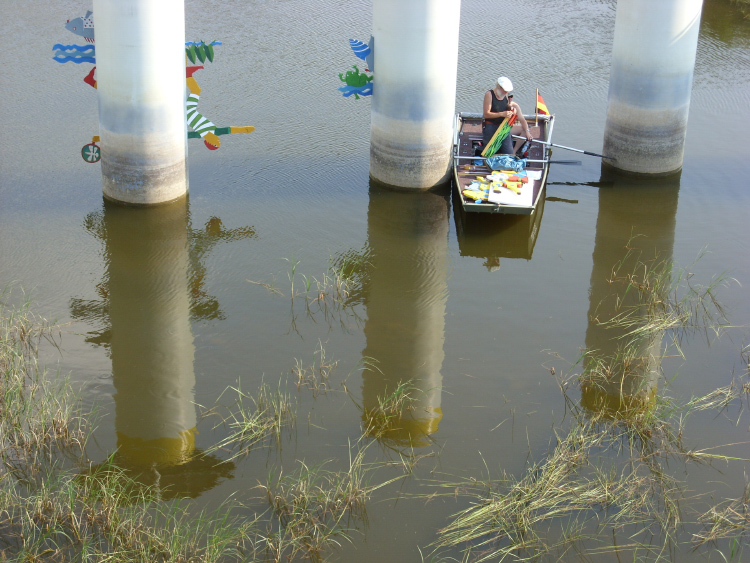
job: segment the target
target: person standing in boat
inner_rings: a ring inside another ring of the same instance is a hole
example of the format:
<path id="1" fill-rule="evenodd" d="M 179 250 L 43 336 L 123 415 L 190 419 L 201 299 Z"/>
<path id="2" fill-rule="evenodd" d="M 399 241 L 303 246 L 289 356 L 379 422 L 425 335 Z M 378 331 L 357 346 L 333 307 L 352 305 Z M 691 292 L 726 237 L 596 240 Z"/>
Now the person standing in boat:
<path id="1" fill-rule="evenodd" d="M 512 93 L 513 87 L 509 78 L 502 76 L 497 79 L 495 86 L 485 93 L 483 105 L 483 146 L 487 146 L 491 139 L 506 117 L 509 117 L 515 113 L 517 117 L 512 133 L 517 134 L 521 132 L 529 139 L 533 139 L 529 126 L 524 117 L 520 107 L 516 102 L 512 101 Z M 514 148 L 512 138 L 508 134 L 497 154 L 514 154 Z M 519 123 L 521 131 L 517 131 Z"/>

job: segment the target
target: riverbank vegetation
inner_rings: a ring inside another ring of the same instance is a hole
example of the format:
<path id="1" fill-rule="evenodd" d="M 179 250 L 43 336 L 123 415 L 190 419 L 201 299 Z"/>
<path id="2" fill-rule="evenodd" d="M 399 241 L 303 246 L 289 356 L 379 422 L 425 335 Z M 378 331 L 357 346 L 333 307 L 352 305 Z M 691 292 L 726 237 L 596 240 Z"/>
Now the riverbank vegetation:
<path id="1" fill-rule="evenodd" d="M 553 443 L 545 459 L 531 462 L 521 477 L 502 472 L 435 484 L 455 495 L 457 490 L 471 500 L 469 507 L 455 514 L 433 545 L 437 548 L 460 547 L 465 561 L 562 559 L 612 554 L 619 560 L 647 561 L 680 560 L 675 550 L 710 548 L 724 560 L 739 561 L 747 546 L 750 527 L 750 481 L 738 497 L 726 500 L 699 513 L 690 504 L 692 491 L 676 476 L 694 466 L 707 466 L 716 461 L 747 463 L 749 458 L 719 455 L 716 443 L 702 449 L 684 444 L 687 423 L 693 414 L 708 410 L 727 414 L 732 408 L 739 421 L 750 396 L 750 366 L 747 346 L 741 353 L 745 370 L 728 385 L 682 403 L 670 395 L 668 387 L 659 384 L 663 360 L 671 355 L 683 356 L 683 347 L 691 337 L 719 338 L 729 327 L 716 290 L 729 281 L 721 275 L 705 286 L 693 284 L 690 272 L 675 269 L 671 262 L 654 259 L 643 261 L 632 249 L 613 269 L 609 281 L 615 301 L 596 310 L 598 328 L 611 335 L 608 349 L 587 349 L 558 383 L 566 403 L 566 424 L 556 427 Z"/>
<path id="2" fill-rule="evenodd" d="M 659 259 L 644 260 L 631 249 L 609 275 L 610 297 L 594 312 L 596 328 L 580 357 L 563 374 L 553 371 L 566 406 L 566 418 L 552 428 L 550 449 L 540 460 L 531 455 L 524 471 L 515 474 L 486 466 L 481 476 L 455 476 L 416 470 L 428 453 L 394 445 L 389 438 L 420 392 L 407 381 L 400 382 L 365 410 L 343 385 L 343 390 L 362 410 L 362 435 L 347 447 L 349 460 L 308 462 L 297 459 L 292 467 L 271 467 L 252 492 L 238 491 L 210 510 L 195 500 L 167 495 L 120 466 L 116 454 L 95 464 L 88 457 L 97 417 L 84 411 L 71 384 L 57 374 L 51 377 L 38 362 L 39 346 L 59 347 L 59 329 L 32 313 L 27 304 L 17 309 L 2 308 L 0 327 L 0 560 L 19 561 L 320 561 L 368 527 L 367 506 L 375 496 L 388 499 L 389 485 L 409 479 L 427 491 L 424 495 L 399 494 L 402 501 L 421 503 L 445 495 L 464 505 L 435 534 L 433 545 L 420 547 L 430 560 L 592 560 L 605 555 L 613 560 L 677 561 L 682 550 L 699 550 L 727 561 L 740 561 L 747 551 L 750 522 L 750 484 L 732 498 L 701 499 L 686 483 L 685 475 L 697 468 L 711 472 L 713 463 L 746 464 L 749 456 L 720 454 L 716 444 L 696 445 L 685 443 L 691 421 L 701 413 L 732 414 L 738 424 L 750 404 L 750 345 L 741 347 L 742 370 L 729 383 L 701 396 L 679 400 L 664 383 L 663 365 L 668 357 L 681 356 L 693 338 L 718 340 L 731 328 L 716 292 L 730 280 L 721 276 L 705 285 L 696 285 L 691 274 Z M 202 420 L 222 428 L 224 437 L 200 455 L 217 464 L 240 463 L 257 449 L 278 447 L 283 437 L 296 436 L 298 403 L 283 385 L 262 384 L 254 393 L 238 384 L 221 397 L 226 406 L 207 408 Z M 310 366 L 298 360 L 290 373 L 298 393 L 310 392 L 313 400 L 332 391 L 331 375 L 336 366 L 319 343 Z M 393 463 L 393 449 L 398 449 L 400 462 Z M 337 301 L 345 290 L 333 289 Z M 369 448 L 379 442 L 387 448 Z"/>
<path id="3" fill-rule="evenodd" d="M 281 561 L 303 556 L 317 561 L 325 550 L 340 544 L 365 517 L 365 503 L 376 489 L 385 485 L 372 480 L 381 464 L 365 462 L 366 445 L 352 447 L 348 470 L 340 471 L 301 463 L 298 471 L 287 474 L 272 472 L 263 488 L 267 508 L 253 510 L 233 496 L 211 512 L 186 499 L 167 499 L 157 487 L 145 485 L 117 463 L 115 455 L 96 465 L 87 457 L 87 441 L 94 431 L 91 413 L 84 412 L 70 383 L 58 377 L 53 378 L 38 364 L 37 353 L 41 342 L 57 346 L 57 328 L 30 312 L 28 304 L 17 310 L 1 309 L 0 324 L 0 558 L 4 561 L 201 561 Z M 238 397 L 221 418 L 230 433 L 204 456 L 216 451 L 230 452 L 224 463 L 245 456 L 255 447 L 278 441 L 284 431 L 294 429 L 295 415 L 289 394 L 264 384 L 254 396 L 237 387 L 226 391 Z"/>

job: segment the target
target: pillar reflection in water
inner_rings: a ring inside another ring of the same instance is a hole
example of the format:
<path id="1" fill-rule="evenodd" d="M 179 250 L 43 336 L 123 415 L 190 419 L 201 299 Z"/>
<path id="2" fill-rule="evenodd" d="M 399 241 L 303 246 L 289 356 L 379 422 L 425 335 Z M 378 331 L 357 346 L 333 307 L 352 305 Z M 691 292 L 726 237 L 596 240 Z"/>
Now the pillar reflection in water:
<path id="1" fill-rule="evenodd" d="M 363 402 L 365 425 L 377 409 L 379 399 L 393 393 L 401 383 L 409 384 L 410 408 L 402 410 L 401 415 L 389 421 L 383 439 L 390 444 L 420 446 L 428 444 L 427 437 L 437 431 L 441 416 L 442 369 L 448 265 L 447 258 L 448 212 L 448 197 L 434 193 L 398 193 L 381 188 L 372 182 L 368 212 L 368 242 L 370 255 L 365 293 L 367 318 L 364 329 L 366 344 L 363 356 L 374 360 L 374 367 L 363 372 Z"/>
<path id="2" fill-rule="evenodd" d="M 109 276 L 109 309 L 111 325 L 111 349 L 118 448 L 118 457 L 130 465 L 143 466 L 179 464 L 187 460 L 193 451 L 196 420 L 194 400 L 194 348 L 190 320 L 190 303 L 188 283 L 187 199 L 153 208 L 134 208 L 105 203 L 104 219 Z"/>
<path id="3" fill-rule="evenodd" d="M 614 415 L 624 409 L 645 404 L 655 397 L 657 381 L 661 359 L 662 331 L 652 331 L 630 348 L 631 367 L 626 369 L 624 346 L 628 339 L 622 337 L 634 328 L 605 326 L 600 323 L 611 320 L 620 311 L 634 307 L 645 308 L 638 302 L 638 291 L 625 291 L 626 283 L 612 283 L 614 267 L 625 258 L 619 270 L 620 277 L 633 272 L 638 262 L 649 264 L 653 267 L 670 262 L 673 254 L 675 223 L 680 179 L 678 175 L 657 179 L 637 179 L 619 176 L 603 176 L 599 196 L 599 205 L 590 289 L 590 304 L 586 337 L 586 349 L 592 356 L 614 367 L 608 378 L 584 379 L 582 387 L 582 405 L 595 413 Z M 642 275 L 643 271 L 640 267 L 637 275 Z"/>

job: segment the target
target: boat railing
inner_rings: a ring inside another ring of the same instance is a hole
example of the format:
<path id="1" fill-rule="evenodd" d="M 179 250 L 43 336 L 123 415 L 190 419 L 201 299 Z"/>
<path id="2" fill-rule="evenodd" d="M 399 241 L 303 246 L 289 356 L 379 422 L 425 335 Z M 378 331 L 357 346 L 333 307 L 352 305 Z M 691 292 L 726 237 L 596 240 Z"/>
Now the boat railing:
<path id="1" fill-rule="evenodd" d="M 524 118 L 527 120 L 538 120 L 551 121 L 554 116 L 550 115 L 542 114 L 524 114 Z M 474 112 L 461 112 L 457 115 L 461 118 L 478 119 L 483 118 L 483 114 Z M 455 124 L 458 125 L 458 122 Z"/>
<path id="2" fill-rule="evenodd" d="M 478 156 L 466 156 L 454 155 L 454 159 L 461 160 L 477 160 L 486 161 L 487 159 L 486 157 Z M 533 163 L 541 163 L 548 162 L 548 160 L 540 159 L 526 159 L 526 162 Z"/>

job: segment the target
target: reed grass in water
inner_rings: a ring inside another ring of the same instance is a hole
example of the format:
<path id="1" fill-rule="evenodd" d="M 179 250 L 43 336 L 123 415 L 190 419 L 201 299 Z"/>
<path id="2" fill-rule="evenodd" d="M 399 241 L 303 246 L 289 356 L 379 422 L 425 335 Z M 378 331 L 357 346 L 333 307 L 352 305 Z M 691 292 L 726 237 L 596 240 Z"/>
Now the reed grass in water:
<path id="1" fill-rule="evenodd" d="M 229 430 L 229 435 L 218 443 L 205 451 L 208 455 L 222 450 L 233 452 L 227 461 L 233 460 L 247 455 L 256 446 L 271 440 L 278 444 L 285 430 L 293 430 L 296 424 L 296 416 L 295 405 L 287 392 L 283 391 L 280 382 L 275 391 L 264 382 L 255 396 L 242 391 L 241 386 L 227 388 L 229 392 L 236 393 L 237 397 L 233 406 L 229 408 L 229 413 L 222 417 L 222 422 Z"/>
<path id="2" fill-rule="evenodd" d="M 687 335 L 720 336 L 728 326 L 723 308 L 716 298 L 716 289 L 727 281 L 721 276 L 707 286 L 693 285 L 690 273 L 674 271 L 670 262 L 636 260 L 634 270 L 624 274 L 624 263 L 634 263 L 630 254 L 613 269 L 611 280 L 617 301 L 612 315 L 599 319 L 600 326 L 611 330 L 615 341 L 607 355 L 597 350 L 587 350 L 560 384 L 567 406 L 569 426 L 556 430 L 557 438 L 548 456 L 540 462 L 530 464 L 520 479 L 503 473 L 442 484 L 454 496 L 458 490 L 473 499 L 469 507 L 455 514 L 433 545 L 439 555 L 442 548 L 461 546 L 465 561 L 558 559 L 578 553 L 583 559 L 609 551 L 635 559 L 661 560 L 679 541 L 677 535 L 684 523 L 684 484 L 673 478 L 669 463 L 703 463 L 718 459 L 729 461 L 736 459 L 683 445 L 684 425 L 690 412 L 711 409 L 721 411 L 748 398 L 750 381 L 739 381 L 681 404 L 659 392 L 653 374 L 661 368 L 663 336 L 680 355 Z M 728 538 L 733 542 L 732 555 L 740 552 L 750 524 L 746 490 L 743 498 L 725 501 L 695 518 L 704 530 L 693 537 L 692 547 Z M 624 543 L 617 544 L 617 530 L 627 537 Z M 574 389 L 579 399 L 571 397 Z M 611 545 L 607 539 L 612 529 Z"/>
<path id="3" fill-rule="evenodd" d="M 271 283 L 248 280 L 248 282 L 265 287 L 268 291 L 281 296 L 288 296 L 292 304 L 292 323 L 295 328 L 296 315 L 294 305 L 297 300 L 303 299 L 306 316 L 314 319 L 321 316 L 330 324 L 337 322 L 346 330 L 348 321 L 362 322 L 354 307 L 361 299 L 361 286 L 363 282 L 363 272 L 367 265 L 367 255 L 348 254 L 336 257 L 330 256 L 328 269 L 320 277 L 310 276 L 297 272 L 300 261 L 293 258 L 285 259 L 290 265 L 287 274 L 289 285 L 288 295 Z"/>
<path id="4" fill-rule="evenodd" d="M 46 377 L 46 373 L 39 365 L 37 359 L 38 348 L 41 342 L 46 342 L 57 348 L 59 344 L 59 329 L 43 319 L 30 312 L 28 301 L 17 309 L 9 309 L 2 304 L 7 293 L 0 294 L 0 467 L 0 480 L 5 476 L 5 471 L 28 480 L 46 464 L 54 463 L 57 456 L 76 455 L 83 451 L 87 435 L 86 419 L 81 415 L 79 403 L 66 379 L 60 377 L 54 383 Z"/>
<path id="5" fill-rule="evenodd" d="M 270 473 L 264 489 L 276 523 L 264 540 L 267 550 L 274 560 L 289 559 L 302 555 L 314 561 L 320 560 L 323 553 L 333 547 L 340 546 L 342 541 L 351 541 L 352 532 L 367 525 L 366 503 L 374 491 L 398 479 L 398 477 L 378 484 L 372 484 L 373 472 L 384 464 L 365 462 L 366 447 L 353 451 L 350 446 L 349 468 L 343 471 L 333 471 L 326 468 L 327 463 L 311 467 L 301 461 L 297 470 L 286 475 L 280 471 Z"/>
<path id="6" fill-rule="evenodd" d="M 313 359 L 311 365 L 307 366 L 299 359 L 295 359 L 295 366 L 292 370 L 292 374 L 296 379 L 298 392 L 303 387 L 310 389 L 314 398 L 327 392 L 330 388 L 330 375 L 336 367 L 338 362 L 326 358 L 326 353 L 323 347 L 323 343 L 319 340 L 317 349 L 313 355 Z"/>
<path id="7" fill-rule="evenodd" d="M 209 512 L 190 499 L 163 500 L 160 489 L 142 484 L 116 465 L 114 455 L 96 466 L 86 458 L 85 445 L 90 429 L 69 384 L 53 385 L 36 360 L 39 342 L 55 334 L 49 324 L 31 314 L 26 306 L 19 310 L 2 309 L 0 324 L 0 518 L 0 560 L 12 562 L 66 562 L 70 561 L 163 562 L 287 561 L 302 558 L 317 560 L 366 522 L 365 504 L 373 492 L 393 480 L 373 484 L 374 471 L 383 464 L 364 462 L 365 447 L 352 452 L 347 470 L 333 472 L 323 464 L 311 468 L 302 462 L 297 472 L 272 474 L 264 488 L 269 502 L 267 511 L 253 512 L 233 497 Z M 296 414 L 287 393 L 264 384 L 253 396 L 238 387 L 228 389 L 238 396 L 225 420 L 231 434 L 213 449 L 232 451 L 232 458 L 247 454 L 256 445 L 280 440 L 283 433 L 293 428 Z"/>

